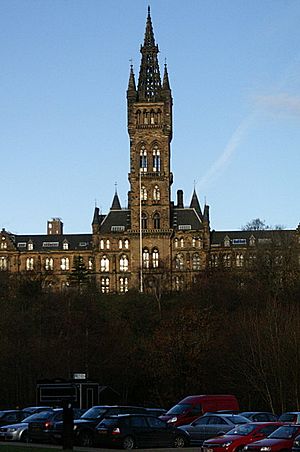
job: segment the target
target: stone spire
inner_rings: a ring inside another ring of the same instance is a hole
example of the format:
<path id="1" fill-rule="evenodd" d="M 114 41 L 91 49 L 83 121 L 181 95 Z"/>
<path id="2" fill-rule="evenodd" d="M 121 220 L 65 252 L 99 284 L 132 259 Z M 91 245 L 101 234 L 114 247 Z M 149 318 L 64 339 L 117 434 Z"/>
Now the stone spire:
<path id="1" fill-rule="evenodd" d="M 136 86 L 135 82 L 135 78 L 133 69 L 133 65 L 131 64 L 130 68 L 130 72 L 128 85 L 127 94 L 127 99 L 132 99 L 133 101 L 136 100 L 137 96 Z"/>
<path id="2" fill-rule="evenodd" d="M 152 102 L 158 100 L 161 90 L 161 82 L 160 73 L 157 55 L 159 51 L 155 41 L 152 24 L 150 13 L 150 7 L 148 7 L 148 13 L 145 32 L 144 43 L 141 47 L 140 51 L 142 55 L 140 69 L 138 84 L 138 93 L 139 101 L 148 101 Z"/>
<path id="3" fill-rule="evenodd" d="M 200 205 L 197 194 L 195 188 L 194 189 L 190 205 L 190 208 L 194 208 L 196 212 L 197 212 L 201 219 L 202 217 L 202 213 Z"/>
<path id="4" fill-rule="evenodd" d="M 121 206 L 117 192 L 115 192 L 115 193 L 111 207 L 110 211 L 111 210 L 121 210 Z"/>

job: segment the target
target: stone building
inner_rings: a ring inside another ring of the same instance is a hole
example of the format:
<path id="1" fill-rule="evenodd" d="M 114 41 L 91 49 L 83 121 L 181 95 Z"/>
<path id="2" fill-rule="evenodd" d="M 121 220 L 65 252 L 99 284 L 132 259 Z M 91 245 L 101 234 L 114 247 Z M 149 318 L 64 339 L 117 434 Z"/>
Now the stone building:
<path id="1" fill-rule="evenodd" d="M 130 162 L 128 204 L 125 208 L 121 206 L 118 195 L 114 194 L 110 211 L 103 216 L 96 206 L 92 222 L 92 234 L 63 234 L 63 222 L 58 217 L 48 221 L 47 235 L 15 235 L 3 229 L 0 234 L 0 270 L 14 273 L 41 274 L 45 275 L 45 284 L 57 288 L 67 287 L 70 283 L 70 276 L 77 257 L 82 262 L 103 293 L 122 293 L 130 289 L 149 290 L 154 287 L 160 290 L 168 289 L 183 290 L 191 286 L 201 271 L 209 267 L 223 266 L 228 268 L 245 266 L 254 255 L 259 243 L 268 243 L 272 240 L 271 231 L 210 231 L 209 206 L 201 208 L 195 189 L 188 206 L 184 205 L 183 191 L 178 189 L 176 202 L 171 201 L 171 187 L 173 180 L 171 169 L 172 111 L 172 96 L 166 64 L 161 78 L 158 57 L 158 47 L 155 41 L 149 8 L 146 24 L 144 42 L 141 48 L 141 63 L 137 82 L 131 65 L 127 93 L 128 129 L 130 144 Z M 292 231 L 280 231 L 299 247 L 300 227 Z"/>

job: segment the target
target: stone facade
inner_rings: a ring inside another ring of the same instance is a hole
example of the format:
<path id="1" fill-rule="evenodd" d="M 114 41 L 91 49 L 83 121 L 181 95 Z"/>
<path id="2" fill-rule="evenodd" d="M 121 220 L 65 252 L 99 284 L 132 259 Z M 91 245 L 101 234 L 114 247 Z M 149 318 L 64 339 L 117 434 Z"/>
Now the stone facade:
<path id="1" fill-rule="evenodd" d="M 171 199 L 171 186 L 174 178 L 171 170 L 172 106 L 173 102 L 167 68 L 165 64 L 162 80 L 157 55 L 159 51 L 155 41 L 149 9 L 147 18 L 138 82 L 136 86 L 134 71 L 131 66 L 127 92 L 128 128 L 130 143 L 130 162 L 128 204 L 127 208 L 122 208 L 116 192 L 110 210 L 107 215 L 101 215 L 97 206 L 94 212 L 91 234 L 64 234 L 62 221 L 56 217 L 47 223 L 47 235 L 15 235 L 3 229 L 0 234 L 0 270 L 13 273 L 43 275 L 46 285 L 59 289 L 68 287 L 75 257 L 80 257 L 91 277 L 104 293 L 122 293 L 132 289 L 146 291 L 155 288 L 161 290 L 183 290 L 191 286 L 201 271 L 209 267 L 223 266 L 227 268 L 243 267 L 248 264 L 256 252 L 258 245 L 272 241 L 272 231 L 210 231 L 209 206 L 205 205 L 202 211 L 195 189 L 188 207 L 184 205 L 183 192 L 178 190 L 176 204 Z M 299 255 L 300 227 L 293 231 L 281 230 L 280 235 L 288 239 L 298 251 L 298 266 Z M 277 252 L 280 257 L 283 240 Z"/>

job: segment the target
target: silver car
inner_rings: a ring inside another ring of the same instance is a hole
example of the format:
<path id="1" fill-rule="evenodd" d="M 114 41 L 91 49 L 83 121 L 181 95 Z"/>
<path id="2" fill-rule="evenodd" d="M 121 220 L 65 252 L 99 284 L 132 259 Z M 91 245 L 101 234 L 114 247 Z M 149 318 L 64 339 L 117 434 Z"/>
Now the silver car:
<path id="1" fill-rule="evenodd" d="M 7 425 L 0 427 L 0 441 L 18 441 L 27 442 L 28 438 L 28 423 L 35 420 L 39 419 L 39 416 L 46 411 L 42 412 L 36 413 L 27 417 L 20 423 L 15 424 Z M 48 410 L 51 411 L 51 409 Z"/>

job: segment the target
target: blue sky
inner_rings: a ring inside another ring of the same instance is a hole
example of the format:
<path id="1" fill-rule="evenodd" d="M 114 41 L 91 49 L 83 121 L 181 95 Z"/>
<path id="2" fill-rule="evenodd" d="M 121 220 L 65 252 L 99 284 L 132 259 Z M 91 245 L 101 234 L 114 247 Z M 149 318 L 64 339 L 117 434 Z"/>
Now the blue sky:
<path id="1" fill-rule="evenodd" d="M 127 131 L 126 92 L 131 58 L 137 79 L 140 65 L 140 45 L 143 41 L 148 4 L 150 4 L 155 37 L 158 44 L 161 70 L 166 57 L 174 102 L 174 128 L 171 166 L 174 176 L 171 198 L 176 199 L 176 189 L 183 189 L 185 205 L 189 204 L 195 183 L 200 202 L 210 204 L 211 228 L 218 230 L 239 229 L 249 221 L 258 217 L 271 226 L 281 225 L 287 228 L 296 228 L 300 220 L 299 206 L 300 178 L 300 0 L 151 0 L 0 0 L 0 103 L 1 203 L 0 227 L 19 234 L 45 233 L 47 221 L 53 217 L 62 217 L 65 233 L 90 232 L 95 202 L 105 214 L 110 208 L 116 184 L 122 207 L 127 205 L 129 158 L 129 141 Z"/>

